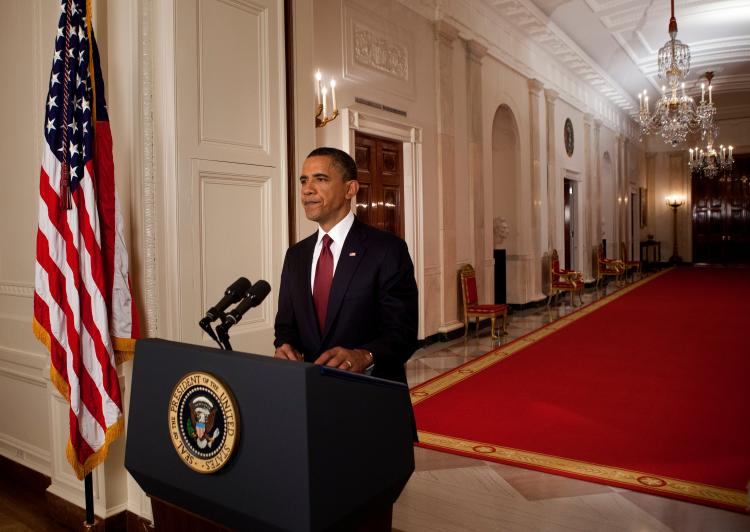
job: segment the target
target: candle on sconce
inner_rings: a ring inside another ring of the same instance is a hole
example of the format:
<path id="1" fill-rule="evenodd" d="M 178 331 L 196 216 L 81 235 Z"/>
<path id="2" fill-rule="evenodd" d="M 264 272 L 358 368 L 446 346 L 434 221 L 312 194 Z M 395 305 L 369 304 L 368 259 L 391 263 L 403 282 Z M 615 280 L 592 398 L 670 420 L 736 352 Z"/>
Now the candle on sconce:
<path id="1" fill-rule="evenodd" d="M 691 147 L 689 150 L 689 161 L 691 161 L 691 163 L 694 159 L 694 151 Z"/>
<path id="2" fill-rule="evenodd" d="M 709 99 L 709 104 L 713 103 L 712 102 L 712 86 L 710 83 L 708 87 Z"/>
<path id="3" fill-rule="evenodd" d="M 648 112 L 650 112 L 649 107 L 649 98 L 647 94 L 645 97 L 645 110 Z"/>
<path id="4" fill-rule="evenodd" d="M 328 117 L 327 108 L 327 91 L 328 93 L 327 87 L 323 86 L 321 89 L 322 97 L 322 113 L 324 117 Z"/>
<path id="5" fill-rule="evenodd" d="M 336 112 L 337 110 L 336 96 L 335 92 L 336 82 L 333 78 L 330 82 L 331 93 L 332 107 L 333 112 Z"/>
<path id="6" fill-rule="evenodd" d="M 731 145 L 727 148 L 729 148 L 729 157 L 731 160 L 732 156 L 733 146 Z"/>
<path id="7" fill-rule="evenodd" d="M 701 83 L 701 103 L 704 103 L 705 99 L 705 84 L 703 83 Z"/>
<path id="8" fill-rule="evenodd" d="M 640 92 L 638 95 L 639 99 L 639 110 L 642 111 L 643 111 L 643 102 L 642 100 L 643 96 Z"/>
<path id="9" fill-rule="evenodd" d="M 683 99 L 686 95 L 685 92 L 685 84 L 683 81 L 681 85 Z"/>
<path id="10" fill-rule="evenodd" d="M 319 69 L 315 74 L 316 84 L 316 99 L 317 105 L 321 105 L 321 85 L 322 75 Z"/>

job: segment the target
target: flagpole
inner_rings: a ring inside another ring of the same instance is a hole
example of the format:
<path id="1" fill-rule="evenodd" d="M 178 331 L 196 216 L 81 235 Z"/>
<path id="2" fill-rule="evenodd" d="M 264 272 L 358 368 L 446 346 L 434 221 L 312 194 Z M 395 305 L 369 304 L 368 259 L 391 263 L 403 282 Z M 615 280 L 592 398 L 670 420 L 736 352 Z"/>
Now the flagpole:
<path id="1" fill-rule="evenodd" d="M 89 63 L 88 67 L 93 80 L 91 94 L 92 99 L 91 104 L 91 121 L 92 133 L 96 124 L 96 88 L 94 62 L 93 43 L 92 8 L 92 4 L 91 0 L 86 0 L 86 27 L 89 56 Z M 94 507 L 93 502 L 93 493 L 92 472 L 85 474 L 84 481 L 85 505 L 86 519 L 84 524 L 87 529 L 92 529 L 95 523 Z"/>
<path id="2" fill-rule="evenodd" d="M 84 477 L 85 505 L 86 519 L 84 523 L 87 529 L 94 527 L 95 521 L 93 503 L 92 473 L 90 472 Z"/>

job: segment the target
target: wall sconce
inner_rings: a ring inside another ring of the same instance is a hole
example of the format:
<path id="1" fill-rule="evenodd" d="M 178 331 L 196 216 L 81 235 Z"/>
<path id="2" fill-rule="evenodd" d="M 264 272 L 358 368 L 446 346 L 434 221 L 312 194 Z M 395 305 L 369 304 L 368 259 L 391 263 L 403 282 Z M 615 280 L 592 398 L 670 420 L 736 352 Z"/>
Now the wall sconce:
<path id="1" fill-rule="evenodd" d="M 327 101 L 328 89 L 322 81 L 322 75 L 319 69 L 315 73 L 316 85 L 316 110 L 315 119 L 316 127 L 323 127 L 329 122 L 335 119 L 338 115 L 335 90 L 336 84 L 335 78 L 330 80 L 331 103 L 332 111 L 329 116 L 328 111 L 329 111 Z"/>

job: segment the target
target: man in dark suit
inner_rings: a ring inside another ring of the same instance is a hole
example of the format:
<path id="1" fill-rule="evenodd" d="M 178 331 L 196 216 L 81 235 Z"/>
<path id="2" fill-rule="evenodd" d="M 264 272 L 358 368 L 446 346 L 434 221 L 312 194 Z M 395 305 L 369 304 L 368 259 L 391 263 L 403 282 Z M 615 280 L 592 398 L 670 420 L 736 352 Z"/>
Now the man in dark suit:
<path id="1" fill-rule="evenodd" d="M 275 332 L 276 358 L 301 360 L 406 383 L 404 364 L 417 348 L 418 304 L 413 265 L 405 242 L 398 237 L 360 222 L 351 212 L 350 201 L 356 197 L 359 186 L 355 161 L 347 154 L 335 148 L 319 148 L 310 153 L 304 163 L 300 180 L 301 202 L 308 219 L 319 223 L 318 231 L 287 250 L 282 272 Z"/>

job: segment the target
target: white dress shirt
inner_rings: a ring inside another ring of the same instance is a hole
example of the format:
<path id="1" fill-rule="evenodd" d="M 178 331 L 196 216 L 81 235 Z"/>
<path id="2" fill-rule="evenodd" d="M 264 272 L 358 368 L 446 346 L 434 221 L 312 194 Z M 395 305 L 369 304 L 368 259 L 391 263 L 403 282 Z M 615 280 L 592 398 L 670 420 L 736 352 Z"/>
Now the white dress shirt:
<path id="1" fill-rule="evenodd" d="M 353 224 L 355 217 L 351 211 L 327 233 L 319 226 L 318 232 L 318 236 L 312 259 L 311 276 L 310 280 L 311 292 L 313 292 L 315 275 L 318 261 L 323 246 L 322 241 L 324 235 L 327 234 L 331 237 L 333 241 L 330 246 L 333 257 L 333 270 L 334 276 L 345 240 Z"/>

